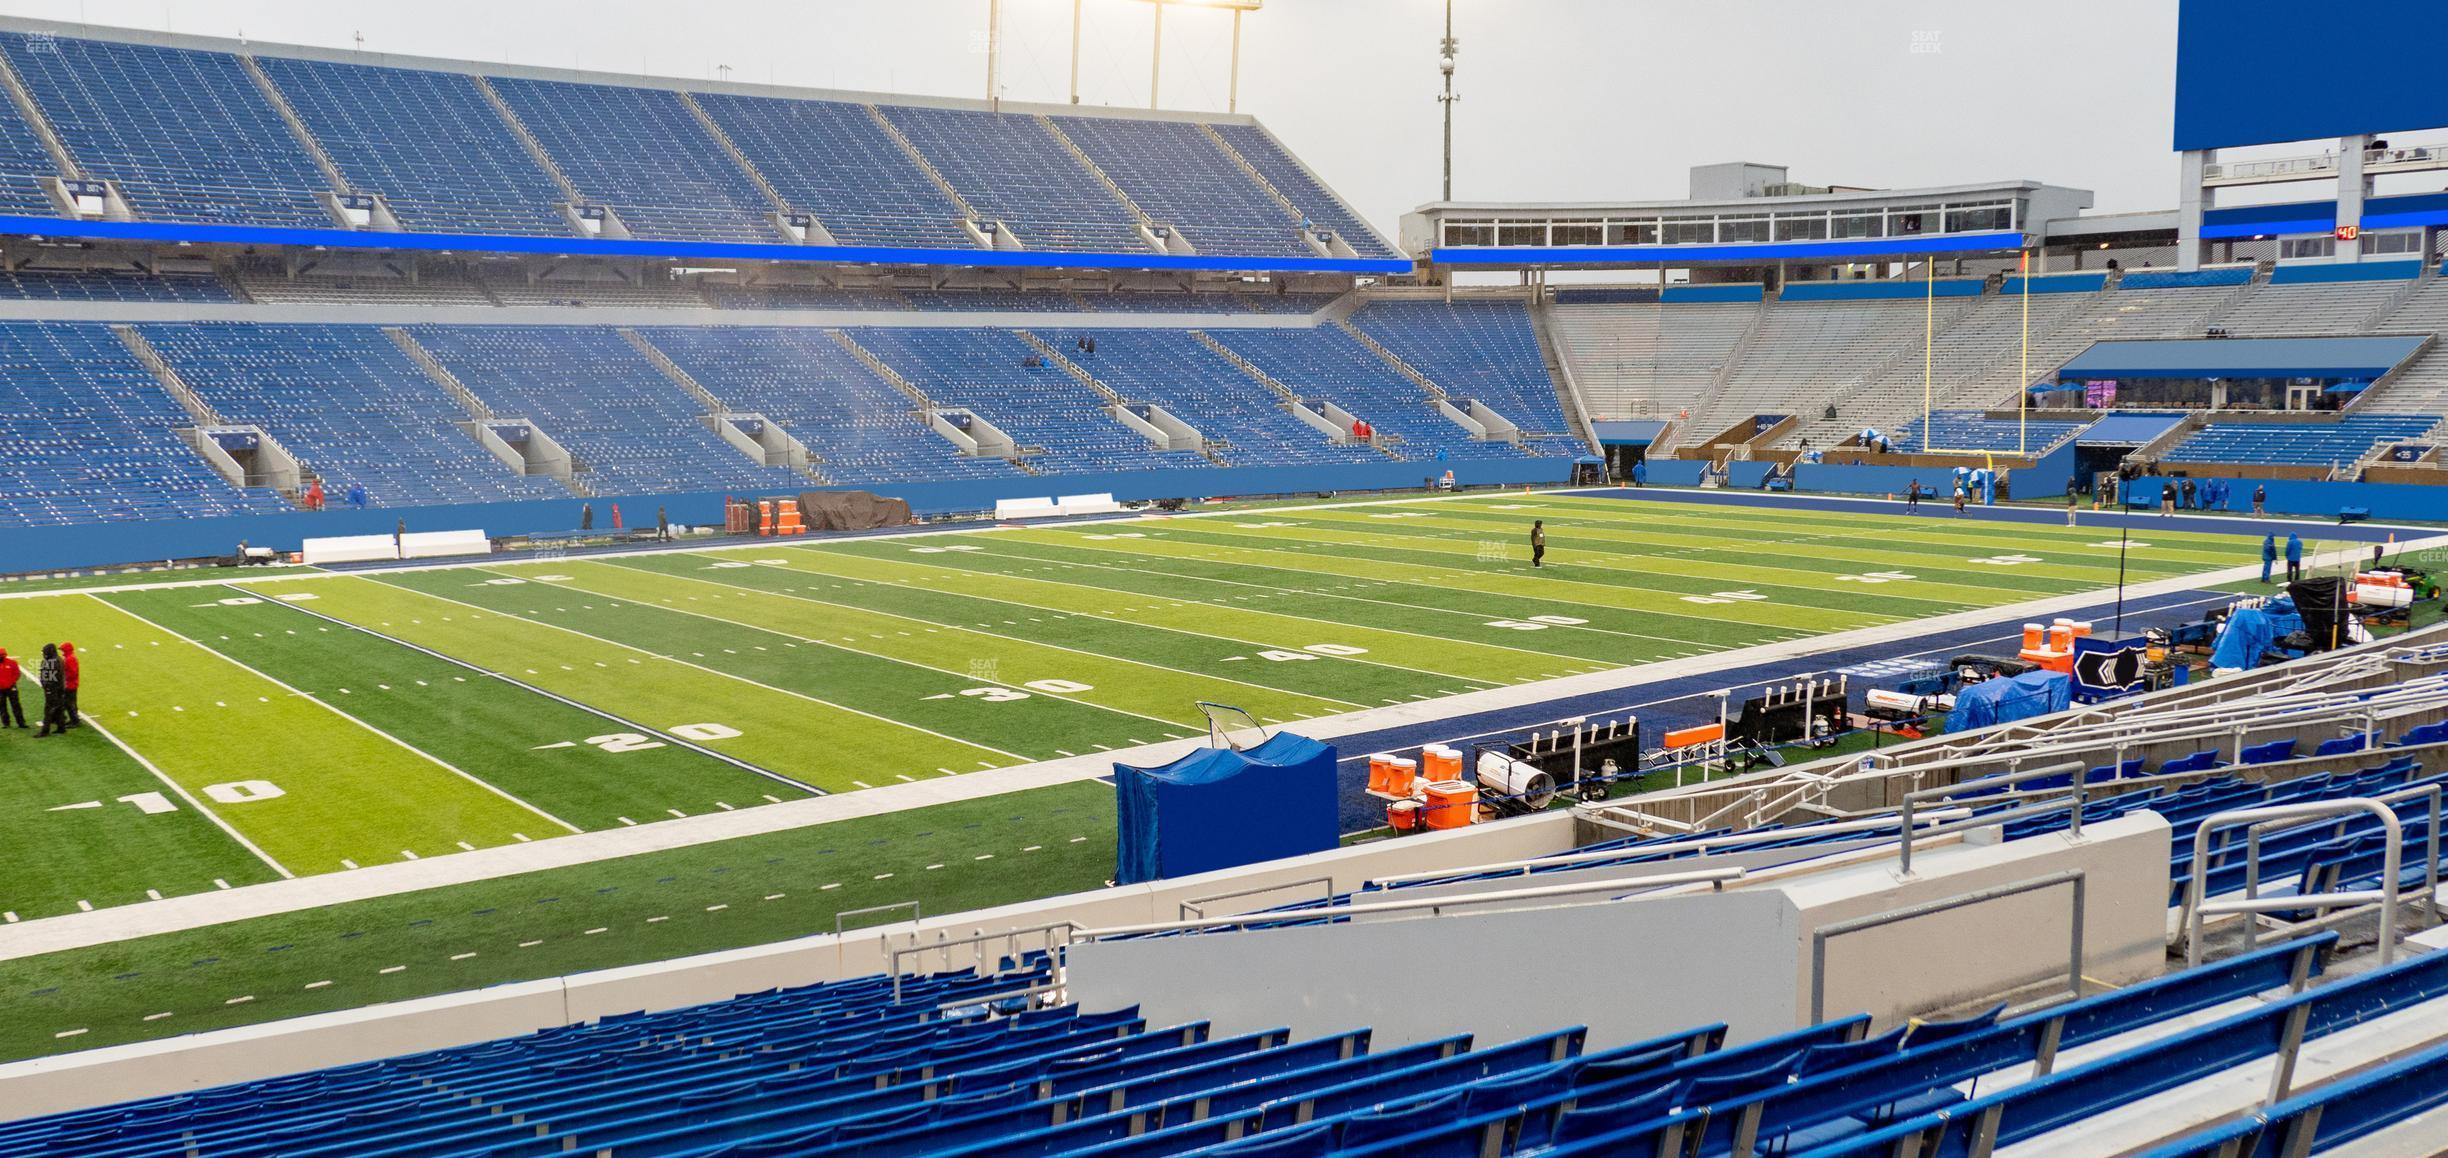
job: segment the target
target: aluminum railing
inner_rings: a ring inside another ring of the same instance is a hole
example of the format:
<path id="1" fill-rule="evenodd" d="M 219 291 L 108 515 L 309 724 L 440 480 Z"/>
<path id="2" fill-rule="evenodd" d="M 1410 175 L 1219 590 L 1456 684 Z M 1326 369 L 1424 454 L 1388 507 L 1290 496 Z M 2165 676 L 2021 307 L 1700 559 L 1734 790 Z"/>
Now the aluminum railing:
<path id="1" fill-rule="evenodd" d="M 1835 821 L 1783 829 L 1730 833 L 1717 836 L 1623 847 L 1615 849 L 1557 854 L 1441 870 L 1399 874 L 1371 878 L 1364 882 L 1362 889 L 1387 889 L 1418 882 L 1479 875 L 1512 873 L 1526 876 L 1543 869 L 1683 852 L 1715 852 L 1809 835 L 1901 832 L 1901 817 L 1876 817 L 1857 820 Z M 1970 816 L 1970 809 L 1940 809 L 1920 817 L 1920 821 L 1933 825 Z M 1619 823 L 1599 820 L 1618 827 Z"/>
<path id="2" fill-rule="evenodd" d="M 2183 907 L 2187 968 L 2197 967 L 2201 962 L 2203 926 L 2207 917 L 2213 914 L 2356 908 L 2377 903 L 2381 926 L 2378 943 L 2378 963 L 2384 967 L 2394 962 L 2403 844 L 2402 826 L 2393 809 L 2373 798 L 2352 798 L 2225 810 L 2205 817 L 2195 831 L 2191 869 Z M 2371 814 L 2380 821 L 2387 839 L 2380 889 L 2279 897 L 2251 897 L 2211 901 L 2205 895 L 2210 834 L 2221 828 L 2270 821 L 2349 815 L 2359 811 Z"/>
<path id="3" fill-rule="evenodd" d="M 1048 924 L 993 932 L 978 931 L 964 937 L 940 939 L 934 942 L 891 949 L 888 953 L 888 970 L 892 976 L 895 1003 L 901 998 L 903 980 L 908 971 L 903 964 L 906 958 L 928 954 L 939 954 L 942 970 L 953 968 L 953 950 L 966 947 L 976 949 L 971 967 L 983 970 L 986 958 L 984 946 L 998 941 L 1003 943 L 1003 956 L 1016 960 L 1022 955 L 1024 942 L 1032 938 L 1037 941 L 1037 948 L 1056 958 L 1059 966 L 1059 951 L 1080 928 L 1076 922 L 1065 920 Z"/>
<path id="4" fill-rule="evenodd" d="M 1243 915 L 1119 926 L 1079 931 L 1073 938 L 1074 945 L 1117 937 L 1184 932 L 1199 932 L 1399 913 L 1422 913 L 1428 916 L 1443 916 L 1447 910 L 1496 903 L 1550 899 L 1606 893 L 1625 894 L 1693 884 L 1710 884 L 1715 892 L 1746 877 L 1745 869 L 1730 867 L 1679 873 L 1557 885 L 1467 895 L 1271 911 Z"/>

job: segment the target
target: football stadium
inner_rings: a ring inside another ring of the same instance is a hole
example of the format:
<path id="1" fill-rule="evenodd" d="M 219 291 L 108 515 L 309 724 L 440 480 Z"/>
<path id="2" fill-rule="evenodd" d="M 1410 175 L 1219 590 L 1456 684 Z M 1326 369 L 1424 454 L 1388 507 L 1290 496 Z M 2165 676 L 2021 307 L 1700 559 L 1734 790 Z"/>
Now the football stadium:
<path id="1" fill-rule="evenodd" d="M 1862 131 L 1821 146 L 1909 183 L 1816 186 L 1763 162 L 1732 104 L 1703 145 L 1475 166 L 1493 119 L 1454 121 L 1461 90 L 1503 103 L 1521 135 L 1616 131 L 1599 76 L 1520 74 L 1557 35 L 1698 18 L 1695 4 L 1545 10 L 1516 0 L 933 0 L 901 6 L 813 5 L 837 40 L 919 76 L 905 91 L 735 80 L 730 64 L 661 68 L 645 6 L 428 34 L 448 52 L 399 53 L 296 12 L 161 15 L 162 28 L 57 20 L 59 4 L 0 5 L 0 1155 L 1104 1155 L 2206 1156 L 2448 1154 L 2448 616 L 2448 94 L 2428 82 L 2448 12 L 2410 0 L 2364 0 L 2353 83 L 2249 68 L 2302 39 L 2304 11 L 2278 0 L 2159 0 L 2115 50 L 2163 85 L 2146 150 L 2109 125 L 2073 133 L 2102 171 L 2153 173 L 2149 199 L 1997 173 L 2023 143 L 1897 143 L 1877 93 L 1752 78 L 1779 99 L 1829 102 Z M 1859 34 L 1967 81 L 2029 30 L 1865 0 L 1690 49 L 1768 61 Z M 1390 113 L 1315 64 L 1368 10 L 1367 36 L 1437 50 Z M 2034 92 L 2013 126 L 2082 119 Z M 1685 196 L 1625 181 L 1687 172 Z"/>

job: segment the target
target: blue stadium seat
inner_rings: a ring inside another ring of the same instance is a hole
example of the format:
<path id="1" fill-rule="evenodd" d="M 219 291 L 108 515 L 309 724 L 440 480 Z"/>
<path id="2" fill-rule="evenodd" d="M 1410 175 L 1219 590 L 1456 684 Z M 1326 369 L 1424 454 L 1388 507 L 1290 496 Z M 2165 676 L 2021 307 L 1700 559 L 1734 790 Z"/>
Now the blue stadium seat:
<path id="1" fill-rule="evenodd" d="M 671 90 L 496 77 L 492 86 L 576 188 L 590 199 L 608 203 L 635 236 L 722 242 L 780 242 L 785 238 L 771 223 L 774 206 Z"/>
<path id="2" fill-rule="evenodd" d="M 0 40 L 34 102 L 88 177 L 111 179 L 138 213 L 157 220 L 319 228 L 337 225 L 316 195 L 330 186 L 269 101 L 230 54 L 12 32 Z"/>
<path id="3" fill-rule="evenodd" d="M 380 193 L 407 229 L 516 235 L 569 236 L 574 230 L 556 206 L 567 199 L 479 91 L 473 78 L 463 74 L 368 66 L 267 56 L 259 62 L 332 161 L 358 190 Z"/>

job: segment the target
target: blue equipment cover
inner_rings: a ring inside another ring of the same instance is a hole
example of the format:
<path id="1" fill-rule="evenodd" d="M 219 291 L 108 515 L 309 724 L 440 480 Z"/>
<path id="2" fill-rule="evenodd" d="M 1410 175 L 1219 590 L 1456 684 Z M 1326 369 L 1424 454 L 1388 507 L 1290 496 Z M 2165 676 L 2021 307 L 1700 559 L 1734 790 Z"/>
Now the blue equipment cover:
<path id="1" fill-rule="evenodd" d="M 2072 681 L 2066 674 L 2039 669 L 2006 679 L 1992 679 L 1958 691 L 1954 710 L 1949 714 L 1945 732 L 1960 732 L 2061 711 L 2070 706 Z"/>
<path id="2" fill-rule="evenodd" d="M 2304 630 L 2303 620 L 2290 599 L 2279 596 L 2259 608 L 2241 608 L 2230 614 L 2213 647 L 2210 659 L 2212 667 L 2245 670 L 2256 667 L 2264 653 L 2270 649 L 2276 639 Z"/>
<path id="3" fill-rule="evenodd" d="M 1115 764 L 1117 799 L 1117 884 L 1134 884 L 1328 850 L 1339 844 L 1335 748 L 1306 737 L 1281 732 L 1247 751 L 1202 748 L 1166 766 L 1151 769 Z"/>

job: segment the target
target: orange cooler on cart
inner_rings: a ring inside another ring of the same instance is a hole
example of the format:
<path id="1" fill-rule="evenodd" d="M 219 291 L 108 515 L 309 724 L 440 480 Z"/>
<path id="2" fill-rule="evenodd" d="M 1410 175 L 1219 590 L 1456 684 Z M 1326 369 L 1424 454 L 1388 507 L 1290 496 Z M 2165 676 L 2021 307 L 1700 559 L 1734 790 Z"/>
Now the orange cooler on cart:
<path id="1" fill-rule="evenodd" d="M 1470 825 L 1475 821 L 1478 791 L 1475 785 L 1459 780 L 1430 782 L 1425 789 L 1425 826 L 1432 830 L 1452 829 Z"/>

